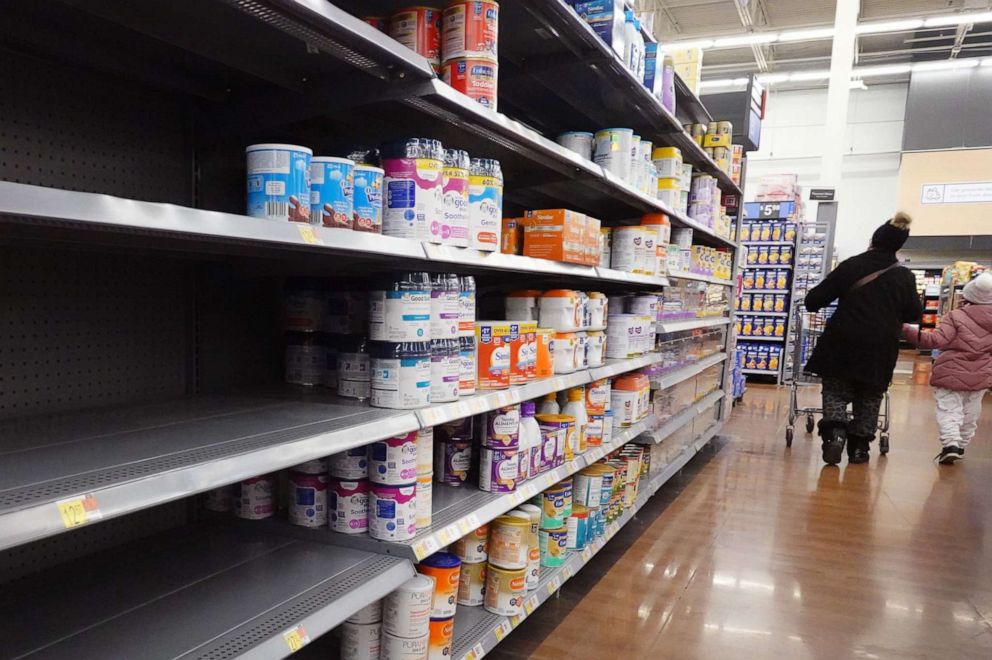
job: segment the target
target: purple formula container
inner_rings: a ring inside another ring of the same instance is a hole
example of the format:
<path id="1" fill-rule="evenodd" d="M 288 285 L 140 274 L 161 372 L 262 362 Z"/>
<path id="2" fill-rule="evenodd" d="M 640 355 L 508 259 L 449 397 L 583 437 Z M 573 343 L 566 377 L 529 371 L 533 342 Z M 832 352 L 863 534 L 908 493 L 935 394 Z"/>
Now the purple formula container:
<path id="1" fill-rule="evenodd" d="M 416 442 L 417 432 L 413 431 L 402 436 L 390 438 L 373 443 L 368 448 L 368 478 L 373 483 L 387 485 L 406 485 L 415 482 L 417 473 L 417 447 Z"/>
<path id="2" fill-rule="evenodd" d="M 372 538 L 389 541 L 409 540 L 416 535 L 416 485 L 391 486 L 372 484 L 369 502 L 369 533 Z"/>
<path id="3" fill-rule="evenodd" d="M 365 479 L 351 481 L 332 477 L 329 481 L 328 490 L 328 501 L 327 505 L 329 526 L 332 531 L 348 534 L 356 534 L 368 532 L 369 504 L 369 482 Z"/>
<path id="4" fill-rule="evenodd" d="M 435 439 L 434 449 L 435 453 L 435 481 L 452 486 L 461 486 L 467 481 L 472 462 L 472 445 L 470 441 L 452 440 L 439 440 Z"/>
<path id="5" fill-rule="evenodd" d="M 501 449 L 517 449 L 519 445 L 519 433 L 520 411 L 519 405 L 513 405 L 504 407 L 485 413 L 482 419 L 480 438 L 482 447 Z"/>
<path id="6" fill-rule="evenodd" d="M 479 486 L 480 490 L 488 492 L 505 493 L 515 491 L 519 482 L 519 468 L 520 452 L 518 448 L 502 449 L 482 447 L 480 451 L 480 463 Z"/>

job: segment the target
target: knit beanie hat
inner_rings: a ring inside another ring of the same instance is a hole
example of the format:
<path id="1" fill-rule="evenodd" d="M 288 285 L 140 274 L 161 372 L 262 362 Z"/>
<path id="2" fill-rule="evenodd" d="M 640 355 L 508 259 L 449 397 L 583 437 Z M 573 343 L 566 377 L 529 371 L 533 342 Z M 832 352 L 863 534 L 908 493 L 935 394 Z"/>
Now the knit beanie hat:
<path id="1" fill-rule="evenodd" d="M 892 218 L 876 229 L 872 236 L 871 243 L 872 247 L 876 249 L 895 252 L 901 249 L 909 237 L 909 227 L 911 223 L 911 219 L 909 215 L 900 211 Z"/>
<path id="2" fill-rule="evenodd" d="M 992 305 L 992 273 L 988 272 L 984 272 L 966 284 L 963 290 L 963 295 L 966 300 L 975 304 L 987 304 Z"/>

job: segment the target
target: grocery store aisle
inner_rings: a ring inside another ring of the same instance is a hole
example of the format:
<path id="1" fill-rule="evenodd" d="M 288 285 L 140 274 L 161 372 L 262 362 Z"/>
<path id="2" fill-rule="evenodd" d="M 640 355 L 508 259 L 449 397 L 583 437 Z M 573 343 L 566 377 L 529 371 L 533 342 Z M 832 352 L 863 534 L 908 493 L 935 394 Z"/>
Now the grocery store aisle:
<path id="1" fill-rule="evenodd" d="M 783 440 L 788 390 L 752 385 L 713 452 L 704 450 L 687 469 L 688 474 L 667 484 L 621 534 L 563 588 L 560 599 L 539 609 L 488 656 L 492 658 L 825 658 L 992 658 L 992 432 L 992 397 L 988 398 L 979 434 L 964 462 L 947 468 L 931 462 L 938 449 L 929 387 L 913 383 L 912 373 L 899 375 L 892 389 L 893 415 L 892 453 L 881 459 L 874 453 L 869 466 L 822 467 L 816 440 L 800 434 L 790 451 Z"/>

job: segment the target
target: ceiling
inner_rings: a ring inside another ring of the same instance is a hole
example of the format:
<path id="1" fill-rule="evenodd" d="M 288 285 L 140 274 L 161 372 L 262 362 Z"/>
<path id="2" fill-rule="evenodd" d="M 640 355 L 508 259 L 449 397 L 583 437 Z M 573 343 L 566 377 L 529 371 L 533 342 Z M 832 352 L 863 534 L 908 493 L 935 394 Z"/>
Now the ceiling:
<path id="1" fill-rule="evenodd" d="M 653 15 L 653 33 L 662 42 L 743 35 L 754 33 L 833 26 L 836 1 L 829 0 L 636 0 L 637 10 Z M 992 22 L 973 25 L 954 26 L 859 36 L 856 41 L 855 64 L 861 66 L 892 64 L 959 57 L 992 56 Z M 703 61 L 703 80 L 743 76 L 750 73 L 772 73 L 829 69 L 831 54 L 831 40 L 813 40 L 705 50 Z M 859 22 L 917 18 L 955 13 L 992 10 L 992 0 L 860 0 Z"/>

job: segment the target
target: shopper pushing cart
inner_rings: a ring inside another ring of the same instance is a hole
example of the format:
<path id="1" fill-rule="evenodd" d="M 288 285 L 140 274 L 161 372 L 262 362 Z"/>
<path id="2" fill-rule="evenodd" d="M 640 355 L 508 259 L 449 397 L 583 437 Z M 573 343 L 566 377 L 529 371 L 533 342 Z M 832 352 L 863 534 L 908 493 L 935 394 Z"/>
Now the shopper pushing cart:
<path id="1" fill-rule="evenodd" d="M 875 438 L 880 407 L 892 378 L 898 356 L 902 324 L 917 321 L 923 312 L 912 273 L 898 263 L 896 253 L 905 243 L 909 235 L 910 216 L 900 212 L 874 231 L 869 250 L 844 261 L 819 284 L 807 293 L 804 306 L 811 312 L 818 312 L 837 299 L 837 309 L 819 336 L 805 370 L 822 378 L 822 419 L 819 423 L 824 463 L 832 465 L 840 464 L 846 444 L 849 463 L 855 464 L 868 462 L 870 442 Z M 849 403 L 854 415 L 847 414 Z"/>

